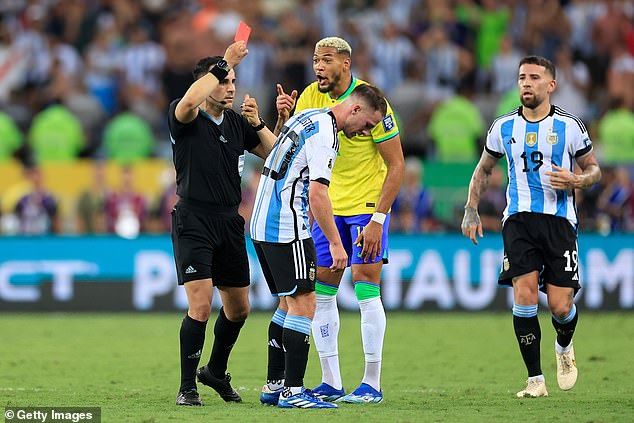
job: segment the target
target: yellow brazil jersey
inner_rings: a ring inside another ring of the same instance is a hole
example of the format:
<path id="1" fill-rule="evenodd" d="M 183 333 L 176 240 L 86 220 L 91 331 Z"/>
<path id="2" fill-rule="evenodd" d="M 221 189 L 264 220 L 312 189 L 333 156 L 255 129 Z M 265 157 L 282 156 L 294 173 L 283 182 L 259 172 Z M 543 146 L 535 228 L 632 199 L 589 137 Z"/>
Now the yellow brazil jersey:
<path id="1" fill-rule="evenodd" d="M 341 131 L 338 135 L 340 144 L 339 153 L 334 166 L 329 188 L 329 194 L 335 215 L 348 216 L 374 213 L 387 172 L 387 167 L 375 144 L 394 138 L 399 132 L 393 112 L 388 102 L 386 117 L 373 128 L 370 136 L 356 136 L 348 139 Z M 297 100 L 295 113 L 310 108 L 332 107 L 345 99 L 353 90 L 356 86 L 367 82 L 357 79 L 353 75 L 351 85 L 344 94 L 337 99 L 333 99 L 329 93 L 319 93 L 317 82 L 312 83 L 305 89 Z"/>

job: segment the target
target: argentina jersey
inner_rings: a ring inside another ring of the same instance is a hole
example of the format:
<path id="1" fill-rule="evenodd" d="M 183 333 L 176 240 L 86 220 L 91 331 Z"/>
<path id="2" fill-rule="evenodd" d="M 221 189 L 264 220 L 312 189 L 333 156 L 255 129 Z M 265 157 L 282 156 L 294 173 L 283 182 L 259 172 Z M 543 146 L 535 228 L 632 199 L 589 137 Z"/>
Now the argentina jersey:
<path id="1" fill-rule="evenodd" d="M 308 191 L 310 181 L 318 181 L 328 185 L 339 147 L 335 117 L 327 108 L 305 110 L 289 119 L 284 126 L 264 164 L 257 191 L 250 227 L 251 236 L 254 241 L 281 243 L 289 243 L 310 237 L 308 213 Z"/>
<path id="2" fill-rule="evenodd" d="M 503 222 L 511 215 L 521 212 L 530 212 L 548 214 L 566 218 L 576 230 L 578 222 L 574 194 L 574 190 L 561 191 L 553 189 L 545 172 L 553 171 L 553 164 L 572 171 L 575 158 L 583 156 L 592 150 L 592 143 L 585 127 L 580 119 L 556 106 L 551 106 L 551 111 L 547 117 L 538 122 L 529 122 L 524 118 L 521 107 L 496 119 L 488 131 L 485 149 L 490 154 L 498 158 L 506 155 L 508 166 L 508 184 L 506 193 L 507 205 L 504 211 Z"/>

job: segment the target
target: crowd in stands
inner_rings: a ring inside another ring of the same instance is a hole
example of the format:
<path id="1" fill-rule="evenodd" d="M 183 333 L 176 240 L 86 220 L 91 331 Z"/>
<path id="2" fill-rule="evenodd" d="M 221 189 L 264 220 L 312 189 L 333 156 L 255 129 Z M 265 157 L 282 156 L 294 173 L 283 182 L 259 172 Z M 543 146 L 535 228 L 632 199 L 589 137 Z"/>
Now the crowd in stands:
<path id="1" fill-rule="evenodd" d="M 114 162 L 121 167 L 121 179 L 130 178 L 137 163 L 152 157 L 164 160 L 169 168 L 171 149 L 165 113 L 170 102 L 183 94 L 192 81 L 191 70 L 199 57 L 223 54 L 241 19 L 253 27 L 247 56 L 237 69 L 238 100 L 248 93 L 256 98 L 268 123 L 275 121 L 275 83 L 300 91 L 314 79 L 311 65 L 314 43 L 323 36 L 340 35 L 353 46 L 352 73 L 383 88 L 398 118 L 408 172 L 393 210 L 392 231 L 411 233 L 455 230 L 460 224 L 457 208 L 464 204 L 468 179 L 452 189 L 427 184 L 432 169 L 444 169 L 450 179 L 455 165 L 472 169 L 480 154 L 490 121 L 520 105 L 516 89 L 518 61 L 526 54 L 537 54 L 552 59 L 557 67 L 557 89 L 551 101 L 582 118 L 587 125 L 605 175 L 601 183 L 577 197 L 582 229 L 604 233 L 634 230 L 634 1 L 630 0 L 66 0 L 16 0 L 0 3 L 0 165 L 16 159 L 24 164 L 24 195 L 8 200 L 1 191 L 2 232 L 32 234 L 78 232 L 114 233 L 165 232 L 170 228 L 169 211 L 176 198 L 173 183 L 165 183 L 162 194 L 149 199 L 147 193 L 133 191 L 131 182 L 114 191 L 99 175 L 102 162 Z M 52 162 L 73 163 L 80 160 L 94 160 L 95 175 L 86 192 L 73 199 L 73 224 L 60 223 L 58 198 L 48 192 L 39 167 Z M 505 205 L 505 169 L 499 169 L 484 197 L 480 211 L 486 231 L 500 231 L 500 215 Z M 258 169 L 245 171 L 243 213 L 248 216 Z"/>

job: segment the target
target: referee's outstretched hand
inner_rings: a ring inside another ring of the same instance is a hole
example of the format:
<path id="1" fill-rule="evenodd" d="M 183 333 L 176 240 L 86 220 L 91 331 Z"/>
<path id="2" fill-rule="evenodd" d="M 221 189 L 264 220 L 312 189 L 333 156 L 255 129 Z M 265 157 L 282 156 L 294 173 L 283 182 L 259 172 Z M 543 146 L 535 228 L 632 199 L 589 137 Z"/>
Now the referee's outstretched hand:
<path id="1" fill-rule="evenodd" d="M 238 41 L 228 46 L 226 50 L 223 58 L 232 69 L 239 64 L 244 57 L 248 54 L 248 50 L 244 41 Z"/>

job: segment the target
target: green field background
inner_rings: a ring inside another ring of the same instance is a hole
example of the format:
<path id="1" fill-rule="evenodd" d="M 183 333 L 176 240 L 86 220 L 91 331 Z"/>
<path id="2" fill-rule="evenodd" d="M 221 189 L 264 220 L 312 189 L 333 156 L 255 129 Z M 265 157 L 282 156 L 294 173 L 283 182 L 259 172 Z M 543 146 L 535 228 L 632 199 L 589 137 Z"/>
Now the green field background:
<path id="1" fill-rule="evenodd" d="M 269 313 L 255 313 L 250 316 L 237 343 L 229 363 L 234 385 L 244 399 L 241 404 L 226 404 L 209 388 L 200 385 L 199 390 L 206 406 L 201 408 L 179 407 L 174 405 L 179 383 L 178 334 L 182 314 L 0 314 L 0 404 L 7 406 L 101 406 L 103 422 L 263 422 L 301 419 L 302 423 L 316 421 L 357 422 L 634 422 L 634 313 L 586 313 L 581 311 L 575 342 L 579 376 L 577 386 L 570 392 L 559 391 L 555 378 L 554 334 L 548 313 L 540 314 L 542 329 L 542 362 L 550 397 L 535 399 L 515 399 L 514 393 L 524 387 L 526 375 L 514 337 L 511 313 L 420 313 L 390 312 L 384 351 L 382 382 L 384 403 L 368 405 L 342 405 L 338 410 L 280 410 L 259 405 L 259 392 L 266 376 L 267 327 L 270 317 Z M 358 386 L 364 372 L 358 313 L 346 313 L 341 316 L 340 355 L 344 386 L 348 391 Z M 312 388 L 320 382 L 318 356 L 312 346 L 305 384 Z M 208 361 L 213 331 L 210 323 L 202 361 Z"/>

